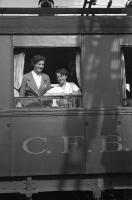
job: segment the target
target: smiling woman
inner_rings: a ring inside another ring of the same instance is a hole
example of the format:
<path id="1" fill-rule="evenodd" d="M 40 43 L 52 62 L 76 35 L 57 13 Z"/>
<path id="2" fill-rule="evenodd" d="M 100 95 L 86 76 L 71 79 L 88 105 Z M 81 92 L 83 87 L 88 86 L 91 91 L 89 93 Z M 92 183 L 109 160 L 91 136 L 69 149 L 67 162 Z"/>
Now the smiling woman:
<path id="1" fill-rule="evenodd" d="M 28 73 L 23 76 L 22 84 L 20 90 L 20 97 L 39 97 L 43 96 L 46 91 L 51 88 L 50 83 L 50 79 L 48 75 L 41 72 L 43 71 L 46 60 L 45 57 L 43 57 L 39 55 L 35 55 L 31 60 L 31 65 L 33 68 L 33 70 L 32 71 Z M 31 100 L 22 101 L 22 104 L 25 106 L 32 106 L 32 107 L 37 105 L 39 106 L 41 104 L 40 99 L 34 100 L 35 99 Z"/>
<path id="2" fill-rule="evenodd" d="M 81 93 L 79 87 L 73 82 L 67 82 L 68 75 L 68 71 L 64 68 L 61 68 L 56 71 L 56 77 L 59 84 L 56 87 L 52 88 L 45 93 L 48 94 L 52 94 L 67 95 L 67 97 L 69 97 L 69 95 L 81 95 Z M 68 107 L 70 107 L 68 106 L 73 107 L 75 101 L 75 97 L 73 100 L 73 98 L 65 98 L 67 99 L 62 99 L 54 100 L 54 106 Z"/>

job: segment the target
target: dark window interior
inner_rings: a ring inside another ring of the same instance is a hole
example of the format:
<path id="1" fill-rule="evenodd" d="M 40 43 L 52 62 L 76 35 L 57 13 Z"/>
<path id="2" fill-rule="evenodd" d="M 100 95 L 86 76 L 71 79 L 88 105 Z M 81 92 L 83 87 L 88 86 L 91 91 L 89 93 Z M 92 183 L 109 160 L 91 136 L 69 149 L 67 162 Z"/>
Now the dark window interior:
<path id="1" fill-rule="evenodd" d="M 48 74 L 50 76 L 51 82 L 52 84 L 56 84 L 57 82 L 56 78 L 55 73 L 57 69 L 62 67 L 67 69 L 69 73 L 67 81 L 72 82 L 73 82 L 78 85 L 79 85 L 77 80 L 76 71 L 76 57 L 77 53 L 80 53 L 80 48 L 78 47 L 59 47 L 35 48 L 37 47 L 33 48 L 34 47 L 28 48 L 30 47 L 25 48 L 17 47 L 18 48 L 14 48 L 14 54 L 19 54 L 17 53 L 24 52 L 25 54 L 25 61 L 24 70 L 24 74 L 27 73 L 32 70 L 32 67 L 30 63 L 31 59 L 34 55 L 38 55 L 38 54 L 46 57 L 47 61 L 46 60 L 46 65 L 44 69 L 44 73 Z"/>
<path id="2" fill-rule="evenodd" d="M 126 91 L 127 97 L 128 98 L 132 98 L 132 46 L 128 47 L 129 46 L 125 47 L 126 46 L 122 47 L 122 51 L 124 56 L 125 66 L 126 81 L 127 84 L 130 84 L 130 92 L 128 91 Z"/>

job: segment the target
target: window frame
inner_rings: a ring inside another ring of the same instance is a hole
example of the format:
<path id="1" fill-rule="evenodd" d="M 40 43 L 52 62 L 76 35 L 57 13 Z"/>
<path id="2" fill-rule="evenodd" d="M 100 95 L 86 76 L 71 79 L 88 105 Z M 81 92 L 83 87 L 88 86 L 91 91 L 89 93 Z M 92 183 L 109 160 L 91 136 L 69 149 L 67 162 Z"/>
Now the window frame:
<path id="1" fill-rule="evenodd" d="M 57 44 L 56 48 L 62 47 L 60 48 L 66 48 L 66 47 L 75 49 L 78 48 L 80 49 L 80 79 L 82 80 L 82 68 L 81 70 L 82 66 L 82 47 L 81 43 L 78 44 L 77 42 L 76 45 L 73 41 L 74 44 L 70 45 L 71 44 L 66 45 L 62 44 L 61 45 Z M 41 49 L 45 48 L 43 49 L 48 48 L 55 48 L 55 47 L 51 45 L 47 46 L 49 45 L 43 46 L 45 45 L 40 46 L 40 45 L 35 46 L 34 44 L 33 46 L 29 45 L 31 46 L 27 45 L 27 47 L 24 43 L 24 45 L 14 45 L 13 43 L 13 60 L 14 58 L 14 49 L 19 48 L 24 48 L 22 49 L 26 48 L 24 49 L 29 48 L 41 48 L 39 49 L 43 48 Z M 66 107 L 67 110 L 67 108 L 70 109 L 79 109 L 81 108 L 82 110 L 83 106 L 83 97 L 82 99 L 83 94 L 82 89 L 83 91 L 82 86 L 82 81 L 81 82 L 81 96 L 80 94 L 81 102 L 81 107 L 77 108 L 73 107 L 74 108 L 70 107 Z M 25 107 L 24 109 L 24 107 L 20 108 L 14 106 L 14 98 L 17 98 L 14 95 L 14 91 L 13 93 L 13 108 L 18 109 L 24 110 L 28 108 Z M 34 108 L 30 107 L 30 110 L 35 109 L 35 110 L 37 109 L 39 110 L 40 108 L 42 109 L 44 108 L 43 107 L 36 107 Z M 58 108 L 57 106 L 57 109 L 65 110 L 64 106 L 62 109 L 62 107 Z M 50 107 L 46 108 L 43 109 L 49 109 L 50 109 L 51 111 L 52 107 L 48 108 Z M 13 66 L 13 73 L 14 71 L 14 64 Z M 14 76 L 13 75 L 13 80 L 14 80 Z M 18 97 L 19 99 L 21 98 L 19 97 Z M 40 36 L 35 36 L 38 37 Z M 45 37 L 44 35 L 43 37 Z M 14 85 L 14 81 L 13 82 Z M 73 96 L 75 96 L 74 94 Z M 71 36 L 72 38 L 72 35 Z"/>
<path id="2" fill-rule="evenodd" d="M 121 67 L 122 65 L 121 70 L 121 90 L 122 106 L 125 107 L 132 107 L 132 96 L 131 98 L 127 97 L 127 93 L 126 90 L 127 92 L 127 87 L 129 87 L 126 81 L 127 77 L 126 79 L 126 71 L 125 62 L 125 58 L 123 50 L 123 48 L 131 48 L 131 52 L 132 50 L 132 44 L 128 45 L 129 44 L 124 44 L 120 45 L 120 53 Z"/>

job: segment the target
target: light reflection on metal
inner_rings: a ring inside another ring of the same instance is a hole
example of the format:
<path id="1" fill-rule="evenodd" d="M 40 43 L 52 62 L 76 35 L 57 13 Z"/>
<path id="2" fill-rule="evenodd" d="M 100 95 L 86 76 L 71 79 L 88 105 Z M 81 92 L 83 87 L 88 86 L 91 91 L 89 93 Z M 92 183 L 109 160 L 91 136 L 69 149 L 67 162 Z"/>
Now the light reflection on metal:
<path id="1" fill-rule="evenodd" d="M 45 8 L 52 8 L 54 5 L 54 1 L 52 0 L 39 0 L 39 3 L 40 7 Z"/>

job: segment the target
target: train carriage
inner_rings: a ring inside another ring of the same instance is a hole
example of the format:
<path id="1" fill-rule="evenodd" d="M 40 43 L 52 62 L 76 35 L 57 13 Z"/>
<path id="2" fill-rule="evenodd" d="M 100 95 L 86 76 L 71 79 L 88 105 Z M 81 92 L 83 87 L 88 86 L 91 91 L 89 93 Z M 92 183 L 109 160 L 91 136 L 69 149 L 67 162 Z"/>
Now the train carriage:
<path id="1" fill-rule="evenodd" d="M 107 199 L 111 190 L 113 196 L 118 191 L 130 191 L 128 198 L 131 196 L 132 182 L 131 176 L 132 170 L 132 156 L 131 158 L 132 146 L 131 125 L 132 119 L 131 80 L 132 72 L 131 68 L 132 62 L 132 33 L 131 16 L 68 16 L 44 16 L 1 16 L 0 19 L 0 139 L 1 143 L 0 148 L 0 193 L 22 193 L 31 198 L 33 194 L 50 191 L 92 191 L 95 199 Z M 61 96 L 59 95 L 41 97 L 46 102 L 50 101 L 50 103 L 34 107 L 23 107 L 20 102 L 27 99 L 19 97 L 19 91 L 23 74 L 30 70 L 29 63 L 30 58 L 37 53 L 47 56 L 46 70 L 51 79 L 52 86 L 55 87 L 56 81 L 54 76 L 56 69 L 60 66 L 66 67 L 70 74 L 70 81 L 74 81 L 81 90 L 81 95 Z M 67 103 L 62 106 L 56 106 L 54 99 L 62 99 Z M 117 199 L 125 198 L 117 195 Z"/>

